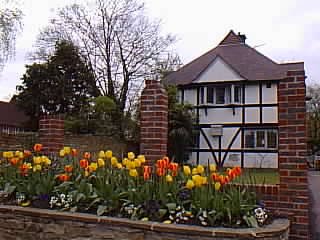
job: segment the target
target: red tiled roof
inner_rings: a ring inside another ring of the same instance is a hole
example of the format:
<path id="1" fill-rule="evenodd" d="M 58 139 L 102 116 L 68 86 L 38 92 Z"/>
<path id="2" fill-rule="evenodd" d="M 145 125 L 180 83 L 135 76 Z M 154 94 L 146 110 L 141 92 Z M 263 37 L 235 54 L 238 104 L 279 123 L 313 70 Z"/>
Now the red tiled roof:
<path id="1" fill-rule="evenodd" d="M 23 125 L 29 118 L 20 110 L 17 107 L 14 103 L 0 101 L 0 125 L 3 125 L 15 127 L 23 127 Z"/>
<path id="2" fill-rule="evenodd" d="M 222 40 L 218 46 L 192 61 L 176 71 L 171 73 L 166 77 L 165 81 L 170 84 L 179 85 L 185 85 L 193 83 L 200 75 L 217 57 L 221 58 L 242 77 L 247 80 L 277 80 L 286 77 L 287 71 L 290 70 L 304 70 L 304 66 L 303 62 L 286 64 L 278 64 L 251 47 L 244 43 L 244 41 L 241 37 L 237 35 L 231 30 L 226 37 Z"/>

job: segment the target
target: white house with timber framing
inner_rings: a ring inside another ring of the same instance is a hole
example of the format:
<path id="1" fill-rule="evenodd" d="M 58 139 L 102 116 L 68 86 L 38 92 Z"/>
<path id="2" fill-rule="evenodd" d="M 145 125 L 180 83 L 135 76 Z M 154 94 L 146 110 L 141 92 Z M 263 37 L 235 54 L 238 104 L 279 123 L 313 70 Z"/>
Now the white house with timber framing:
<path id="1" fill-rule="evenodd" d="M 281 79 L 285 79 L 289 70 L 304 70 L 304 62 L 281 64 L 276 63 L 245 43 L 245 35 L 236 34 L 231 30 L 219 45 L 176 71 L 168 75 L 165 82 L 178 86 L 180 102 L 193 104 L 197 117 L 197 137 L 189 161 L 205 164 L 209 161 L 226 166 L 232 166 L 237 165 L 250 168 L 278 168 L 278 97 L 278 84 Z"/>

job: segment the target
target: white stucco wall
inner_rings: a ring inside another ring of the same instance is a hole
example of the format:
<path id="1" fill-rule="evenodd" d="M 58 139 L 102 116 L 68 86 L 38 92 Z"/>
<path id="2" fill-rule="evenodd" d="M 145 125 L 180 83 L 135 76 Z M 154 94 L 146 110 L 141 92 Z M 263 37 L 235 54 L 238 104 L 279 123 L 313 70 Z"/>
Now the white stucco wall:
<path id="1" fill-rule="evenodd" d="M 236 81 L 243 80 L 243 78 L 226 63 L 219 57 L 217 57 L 210 65 L 198 78 L 195 82 L 210 82 L 229 81 Z"/>
<path id="2" fill-rule="evenodd" d="M 273 104 L 277 103 L 277 85 L 276 83 L 272 83 L 271 86 L 271 88 L 267 88 L 267 84 L 263 84 L 262 87 L 262 102 L 266 104 Z"/>
<path id="3" fill-rule="evenodd" d="M 264 107 L 262 112 L 263 122 L 264 123 L 277 123 L 278 121 L 278 107 Z"/>
<path id="4" fill-rule="evenodd" d="M 245 88 L 245 104 L 258 104 L 259 102 L 259 85 L 257 84 L 253 85 L 246 85 Z"/>
<path id="5" fill-rule="evenodd" d="M 231 123 L 241 123 L 242 119 L 242 109 L 240 108 L 235 108 L 235 114 L 233 114 L 233 109 L 231 108 L 207 108 L 207 115 L 205 109 L 200 109 L 199 116 L 200 114 L 200 123 L 207 124 L 212 124 Z"/>

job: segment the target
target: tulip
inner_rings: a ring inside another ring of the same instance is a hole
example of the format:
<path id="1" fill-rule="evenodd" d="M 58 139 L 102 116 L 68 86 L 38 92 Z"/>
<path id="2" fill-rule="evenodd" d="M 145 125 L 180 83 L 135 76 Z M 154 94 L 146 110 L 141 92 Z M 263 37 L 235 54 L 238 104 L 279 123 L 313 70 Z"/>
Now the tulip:
<path id="1" fill-rule="evenodd" d="M 72 150 L 71 148 L 71 154 L 74 158 L 77 154 L 77 150 L 73 148 Z"/>
<path id="2" fill-rule="evenodd" d="M 118 162 L 117 158 L 115 157 L 111 157 L 111 164 L 112 166 L 116 166 Z"/>
<path id="3" fill-rule="evenodd" d="M 110 150 L 109 150 L 105 152 L 105 157 L 109 159 L 111 159 L 112 155 L 113 157 L 113 152 Z"/>
<path id="4" fill-rule="evenodd" d="M 135 159 L 135 154 L 132 152 L 128 152 L 128 159 L 132 160 Z"/>
<path id="5" fill-rule="evenodd" d="M 220 182 L 216 182 L 214 185 L 215 190 L 218 191 L 221 187 L 221 183 Z"/>
<path id="6" fill-rule="evenodd" d="M 59 176 L 58 174 L 58 179 L 63 182 L 68 181 L 70 178 L 71 177 L 66 174 L 60 174 Z"/>
<path id="7" fill-rule="evenodd" d="M 33 149 L 34 149 L 35 152 L 40 152 L 42 149 L 43 145 L 41 144 L 35 144 Z"/>
<path id="8" fill-rule="evenodd" d="M 87 159 L 84 159 L 80 160 L 79 164 L 80 162 L 80 167 L 84 169 L 88 167 L 89 163 Z"/>
<path id="9" fill-rule="evenodd" d="M 129 171 L 129 175 L 132 177 L 137 177 L 138 175 L 138 173 L 136 169 L 130 169 Z"/>
<path id="10" fill-rule="evenodd" d="M 186 188 L 190 189 L 194 188 L 195 184 L 193 181 L 189 179 L 186 184 Z"/>
<path id="11" fill-rule="evenodd" d="M 138 157 L 137 157 L 140 161 L 141 163 L 145 163 L 146 161 L 145 156 L 143 155 L 138 155 Z"/>
<path id="12" fill-rule="evenodd" d="M 97 162 L 99 167 L 104 167 L 105 165 L 105 161 L 101 158 L 99 158 Z"/>
<path id="13" fill-rule="evenodd" d="M 68 173 L 70 173 L 74 170 L 73 169 L 72 165 L 67 165 L 64 167 L 64 171 Z"/>
<path id="14" fill-rule="evenodd" d="M 166 182 L 172 183 L 171 182 L 173 181 L 173 177 L 170 175 L 166 175 Z"/>
<path id="15" fill-rule="evenodd" d="M 215 172 L 216 170 L 217 169 L 215 164 L 210 164 L 209 167 L 210 172 Z"/>
<path id="16" fill-rule="evenodd" d="M 36 164 L 40 164 L 41 162 L 41 157 L 33 157 L 33 163 Z"/>
<path id="17" fill-rule="evenodd" d="M 84 155 L 85 160 L 86 159 L 90 159 L 91 155 L 89 152 L 85 152 Z"/>
<path id="18" fill-rule="evenodd" d="M 10 164 L 13 165 L 17 165 L 18 161 L 19 163 L 19 158 L 18 158 L 14 157 L 16 158 L 11 158 L 10 160 Z"/>
<path id="19" fill-rule="evenodd" d="M 66 145 L 63 149 L 65 153 L 66 155 L 67 153 L 67 155 L 71 153 L 71 148 L 67 146 Z"/>
<path id="20" fill-rule="evenodd" d="M 189 166 L 183 166 L 183 171 L 186 176 L 187 176 L 191 174 L 191 170 Z"/>
<path id="21" fill-rule="evenodd" d="M 63 148 L 61 151 L 60 149 L 59 155 L 60 157 L 64 157 L 66 154 Z"/>
<path id="22" fill-rule="evenodd" d="M 88 165 L 89 172 L 93 172 L 96 171 L 98 166 L 97 163 L 93 162 L 91 163 L 90 163 L 89 167 Z"/>
<path id="23" fill-rule="evenodd" d="M 100 151 L 98 155 L 99 158 L 105 158 L 105 154 L 104 151 Z"/>
<path id="24" fill-rule="evenodd" d="M 33 168 L 33 172 L 39 171 L 43 170 L 42 169 L 41 165 L 35 165 Z"/>
<path id="25" fill-rule="evenodd" d="M 204 167 L 202 165 L 198 165 L 196 169 L 197 169 L 197 173 L 200 174 L 202 174 L 204 171 Z"/>

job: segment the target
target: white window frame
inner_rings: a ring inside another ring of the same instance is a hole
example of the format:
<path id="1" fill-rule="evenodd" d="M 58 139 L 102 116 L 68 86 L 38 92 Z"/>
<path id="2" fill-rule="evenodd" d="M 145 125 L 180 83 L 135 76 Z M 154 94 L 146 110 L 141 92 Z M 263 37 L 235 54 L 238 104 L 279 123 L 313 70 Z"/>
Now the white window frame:
<path id="1" fill-rule="evenodd" d="M 244 145 L 245 148 L 248 149 L 268 149 L 273 150 L 278 149 L 278 131 L 275 129 L 247 129 L 249 130 L 245 130 Z M 269 147 L 268 140 L 268 132 L 272 132 L 276 133 L 276 147 Z M 246 133 L 251 133 L 253 132 L 254 139 L 254 143 L 252 147 L 247 147 L 246 138 Z M 262 147 L 257 146 L 257 132 L 264 132 L 264 146 Z"/>
<path id="2" fill-rule="evenodd" d="M 237 104 L 241 104 L 242 100 L 242 87 L 239 85 L 231 84 L 227 84 L 229 85 L 216 86 L 208 87 L 210 86 L 204 87 L 200 87 L 200 96 L 199 103 L 202 105 L 206 104 L 207 105 L 222 105 Z M 217 93 L 216 89 L 219 88 L 225 88 L 224 103 L 216 103 L 217 97 Z M 208 99 L 208 90 L 209 88 L 213 89 L 212 97 L 211 102 Z M 239 100 L 240 101 L 235 101 L 235 91 L 237 86 L 238 88 Z M 201 100 L 203 96 L 204 101 L 202 102 Z M 203 89 L 203 92 L 201 92 L 201 89 Z"/>

